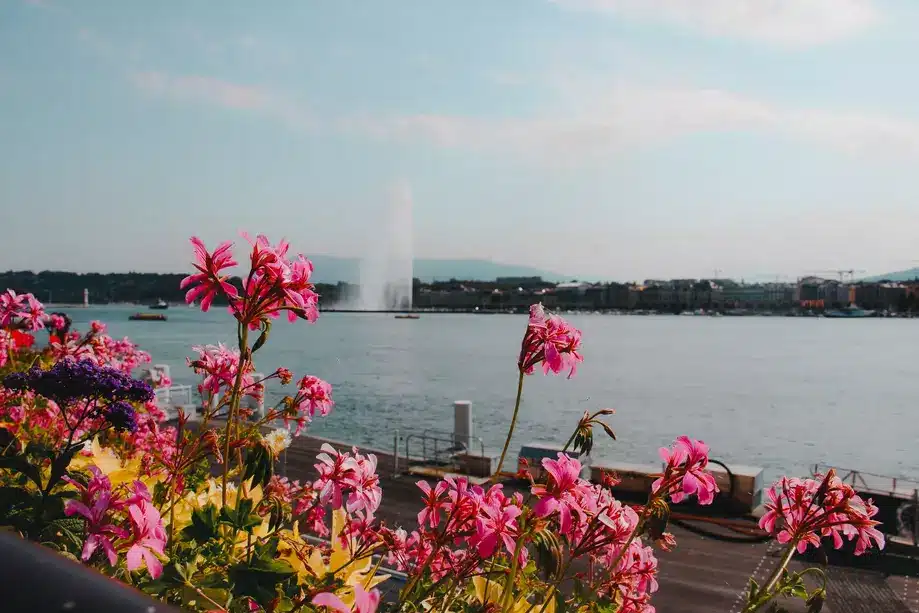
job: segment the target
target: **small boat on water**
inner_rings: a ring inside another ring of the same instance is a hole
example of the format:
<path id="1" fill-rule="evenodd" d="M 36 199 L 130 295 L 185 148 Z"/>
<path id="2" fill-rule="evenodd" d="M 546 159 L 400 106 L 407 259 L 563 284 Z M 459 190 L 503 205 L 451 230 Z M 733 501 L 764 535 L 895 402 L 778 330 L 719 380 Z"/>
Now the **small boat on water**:
<path id="1" fill-rule="evenodd" d="M 398 314 L 393 317 L 396 319 L 411 319 L 413 320 L 420 319 L 420 316 L 415 314 Z"/>
<path id="2" fill-rule="evenodd" d="M 159 300 L 154 304 L 148 307 L 152 310 L 164 310 L 169 308 L 169 304 L 161 299 L 157 299 Z"/>
<path id="3" fill-rule="evenodd" d="M 824 317 L 829 318 L 861 318 L 876 317 L 877 315 L 875 310 L 866 310 L 859 307 L 856 305 L 852 304 L 848 306 L 840 309 L 829 310 L 824 313 Z"/>
<path id="4" fill-rule="evenodd" d="M 163 314 L 141 313 L 136 313 L 128 317 L 130 321 L 167 321 L 167 317 Z"/>

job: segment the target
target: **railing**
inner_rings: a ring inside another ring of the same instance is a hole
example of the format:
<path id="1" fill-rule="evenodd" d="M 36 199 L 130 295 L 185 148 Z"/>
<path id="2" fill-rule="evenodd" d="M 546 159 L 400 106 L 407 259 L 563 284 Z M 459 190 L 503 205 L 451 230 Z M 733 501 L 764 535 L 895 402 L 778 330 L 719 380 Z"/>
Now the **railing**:
<path id="1" fill-rule="evenodd" d="M 912 498 L 914 494 L 919 488 L 919 482 L 910 480 L 884 476 L 857 470 L 830 466 L 825 464 L 815 464 L 813 474 L 824 474 L 831 468 L 836 471 L 837 476 L 845 483 L 860 491 L 881 495 L 887 495 L 907 499 Z"/>
<path id="2" fill-rule="evenodd" d="M 197 404 L 193 400 L 193 389 L 191 385 L 172 385 L 167 387 L 154 388 L 155 400 L 158 408 L 166 414 L 169 419 L 174 419 L 176 416 L 176 407 L 179 406 L 185 407 Z"/>
<path id="3" fill-rule="evenodd" d="M 477 443 L 481 456 L 485 456 L 484 443 L 480 437 L 463 436 L 448 432 L 426 428 L 421 434 L 409 434 L 405 439 L 405 462 L 410 462 L 412 457 L 418 458 L 417 445 L 421 445 L 421 458 L 424 463 L 442 463 L 446 464 L 462 453 L 468 453 L 473 444 Z M 412 453 L 412 441 L 416 441 L 416 454 Z"/>
<path id="4" fill-rule="evenodd" d="M 861 494 L 872 494 L 883 499 L 876 499 L 875 503 L 879 506 L 879 514 L 874 518 L 882 522 L 884 531 L 888 533 L 911 538 L 914 546 L 919 546 L 919 483 L 910 480 L 884 476 L 851 469 L 847 469 L 818 464 L 814 468 L 814 473 L 825 474 L 831 467 L 835 470 L 840 480 L 849 485 Z"/>

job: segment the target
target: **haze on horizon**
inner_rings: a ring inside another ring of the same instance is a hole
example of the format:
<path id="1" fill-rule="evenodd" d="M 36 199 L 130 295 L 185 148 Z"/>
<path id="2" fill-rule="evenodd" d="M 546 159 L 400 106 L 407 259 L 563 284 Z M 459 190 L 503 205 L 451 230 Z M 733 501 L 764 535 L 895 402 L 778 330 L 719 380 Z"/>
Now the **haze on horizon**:
<path id="1" fill-rule="evenodd" d="M 919 85 L 909 69 L 919 50 L 919 4 L 912 0 L 409 0 L 366 3 L 278 1 L 269 12 L 237 0 L 220 3 L 29 0 L 1 0 L 0 10 L 0 208 L 0 269 L 170 272 L 188 270 L 192 233 L 211 245 L 247 230 L 287 239 L 302 253 L 359 257 L 394 184 L 408 186 L 414 199 L 414 253 L 417 258 L 483 258 L 588 278 L 619 279 L 722 276 L 763 280 L 840 267 L 882 273 L 917 266 L 919 130 Z"/>

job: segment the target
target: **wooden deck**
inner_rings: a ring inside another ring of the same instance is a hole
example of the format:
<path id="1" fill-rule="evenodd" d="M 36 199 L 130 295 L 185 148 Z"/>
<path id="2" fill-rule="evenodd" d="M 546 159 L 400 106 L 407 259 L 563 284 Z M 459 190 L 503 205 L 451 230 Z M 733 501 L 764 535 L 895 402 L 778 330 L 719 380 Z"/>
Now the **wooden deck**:
<path id="1" fill-rule="evenodd" d="M 753 577 L 761 584 L 771 571 L 780 552 L 774 543 L 736 544 L 696 535 L 675 525 L 672 529 L 679 544 L 671 553 L 658 552 L 660 588 L 653 601 L 659 613 L 738 613 L 741 609 L 749 577 Z M 915 577 L 887 577 L 876 571 L 830 566 L 829 599 L 823 610 L 828 613 L 919 613 L 919 580 Z M 391 453 L 375 450 L 366 450 L 376 454 L 384 495 L 378 516 L 390 525 L 410 528 L 416 525 L 416 518 L 420 505 L 420 494 L 416 484 L 419 478 L 410 476 L 393 477 L 393 458 Z M 324 440 L 303 436 L 296 439 L 287 452 L 286 465 L 281 468 L 289 478 L 309 480 L 315 477 L 315 456 Z M 805 611 L 803 603 L 789 601 L 786 605 L 790 612 Z M 349 445 L 332 442 L 335 447 L 347 449 Z M 796 560 L 792 565 L 799 569 L 806 567 Z"/>

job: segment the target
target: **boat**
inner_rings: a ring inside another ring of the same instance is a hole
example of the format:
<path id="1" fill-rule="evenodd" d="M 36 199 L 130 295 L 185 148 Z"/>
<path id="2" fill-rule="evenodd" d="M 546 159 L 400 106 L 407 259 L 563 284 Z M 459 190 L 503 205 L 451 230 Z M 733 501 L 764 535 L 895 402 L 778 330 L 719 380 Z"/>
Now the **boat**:
<path id="1" fill-rule="evenodd" d="M 128 317 L 130 321 L 167 321 L 167 317 L 163 314 L 141 313 L 136 313 Z"/>
<path id="2" fill-rule="evenodd" d="M 398 314 L 393 317 L 396 319 L 410 319 L 414 320 L 416 319 L 420 319 L 420 316 L 415 314 Z"/>
<path id="3" fill-rule="evenodd" d="M 152 310 L 164 310 L 169 308 L 169 304 L 161 299 L 157 299 L 159 300 L 154 304 L 148 307 Z"/>
<path id="4" fill-rule="evenodd" d="M 859 307 L 856 305 L 852 304 L 848 306 L 840 309 L 828 310 L 824 313 L 824 317 L 829 318 L 859 318 L 876 317 L 877 315 L 875 310 L 866 310 Z"/>

